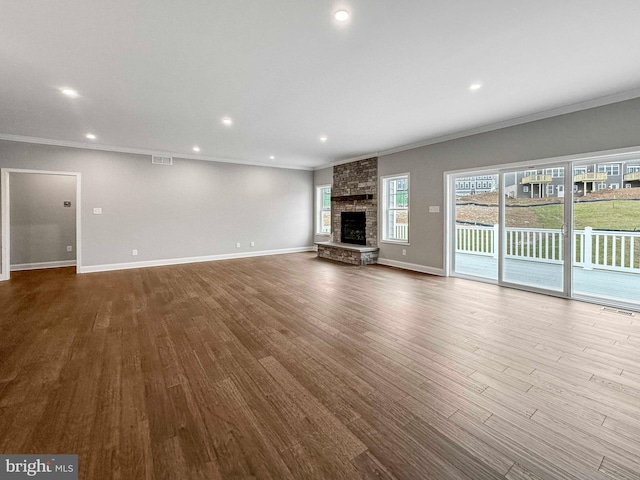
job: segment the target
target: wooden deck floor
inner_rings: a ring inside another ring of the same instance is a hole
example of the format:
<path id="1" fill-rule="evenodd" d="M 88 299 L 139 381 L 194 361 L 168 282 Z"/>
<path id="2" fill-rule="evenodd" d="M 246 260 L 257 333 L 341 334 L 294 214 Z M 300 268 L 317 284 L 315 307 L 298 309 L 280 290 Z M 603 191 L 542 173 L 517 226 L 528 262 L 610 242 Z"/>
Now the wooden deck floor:
<path id="1" fill-rule="evenodd" d="M 640 318 L 602 312 L 599 306 L 527 293 L 461 279 L 432 277 L 381 266 L 354 267 L 316 259 L 314 254 L 296 254 L 75 276 L 70 269 L 13 273 L 11 281 L 0 284 L 0 453 L 78 453 L 81 479 L 412 479 L 640 479 Z"/>
<path id="2" fill-rule="evenodd" d="M 637 309 L 640 308 L 640 274 L 636 273 L 596 269 L 586 270 L 581 267 L 572 267 L 574 294 L 607 300 L 632 305 Z M 563 288 L 563 269 L 562 265 L 525 260 L 513 259 L 509 258 L 505 260 L 506 273 L 505 280 L 561 292 Z M 456 263 L 455 269 L 458 273 L 497 280 L 498 276 L 498 262 L 496 258 L 462 253 L 456 253 L 455 259 Z"/>

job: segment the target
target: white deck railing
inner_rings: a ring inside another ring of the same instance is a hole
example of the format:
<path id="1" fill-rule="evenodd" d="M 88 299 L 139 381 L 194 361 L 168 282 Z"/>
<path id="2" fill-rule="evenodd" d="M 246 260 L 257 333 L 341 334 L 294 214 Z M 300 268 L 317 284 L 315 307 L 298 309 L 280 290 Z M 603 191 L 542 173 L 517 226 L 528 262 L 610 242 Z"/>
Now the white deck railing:
<path id="1" fill-rule="evenodd" d="M 582 230 L 574 230 L 574 265 L 588 269 L 600 269 L 640 273 L 640 232 L 623 232 L 594 230 L 589 226 Z M 506 227 L 506 258 L 526 260 L 549 263 L 562 263 L 564 254 L 561 229 L 516 228 Z M 456 252 L 498 257 L 499 226 L 456 225 Z"/>
<path id="2" fill-rule="evenodd" d="M 395 224 L 395 239 L 401 239 L 406 240 L 408 237 L 408 224 Z"/>

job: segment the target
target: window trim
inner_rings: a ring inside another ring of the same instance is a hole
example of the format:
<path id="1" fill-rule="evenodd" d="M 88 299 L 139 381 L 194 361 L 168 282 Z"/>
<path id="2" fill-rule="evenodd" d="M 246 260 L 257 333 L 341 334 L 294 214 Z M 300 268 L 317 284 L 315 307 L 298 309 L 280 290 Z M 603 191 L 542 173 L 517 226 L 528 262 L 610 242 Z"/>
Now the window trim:
<path id="1" fill-rule="evenodd" d="M 607 173 L 608 176 L 620 176 L 621 172 L 620 165 L 619 163 L 610 163 L 608 164 L 598 164 L 597 167 L 597 172 L 600 173 Z M 614 173 L 613 174 L 614 169 L 616 169 L 618 173 Z M 610 172 L 608 171 L 609 169 L 612 173 L 608 173 Z"/>
<path id="2" fill-rule="evenodd" d="M 380 200 L 381 198 L 379 213 L 382 217 L 379 222 L 381 230 L 379 233 L 380 243 L 384 243 L 400 245 L 410 245 L 410 223 L 411 195 L 410 172 L 395 174 L 379 176 Z M 408 195 L 407 196 L 407 239 L 405 240 L 388 239 L 386 236 L 387 232 L 387 215 L 386 192 L 388 182 L 395 179 L 403 179 L 406 178 Z"/>
<path id="3" fill-rule="evenodd" d="M 329 188 L 331 193 L 332 185 L 330 184 L 326 184 L 322 185 L 316 185 L 316 198 L 315 221 L 315 236 L 330 236 L 332 228 L 332 222 L 330 222 L 329 228 L 329 232 L 322 232 L 322 214 L 323 210 L 322 205 L 322 190 L 328 188 Z M 328 210 L 331 216 L 331 205 Z"/>

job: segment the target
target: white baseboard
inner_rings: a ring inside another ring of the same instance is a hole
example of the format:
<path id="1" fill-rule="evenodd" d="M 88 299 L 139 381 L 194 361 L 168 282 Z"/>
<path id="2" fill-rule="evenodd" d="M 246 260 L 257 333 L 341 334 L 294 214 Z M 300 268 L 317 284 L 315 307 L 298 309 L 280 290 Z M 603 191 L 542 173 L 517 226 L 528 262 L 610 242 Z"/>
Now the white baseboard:
<path id="1" fill-rule="evenodd" d="M 204 256 L 144 261 L 125 263 L 109 264 L 89 266 L 84 266 L 79 269 L 79 273 L 89 273 L 109 271 L 164 266 L 224 260 L 252 257 L 273 255 L 306 252 L 310 252 L 314 250 L 313 246 L 312 246 L 285 249 L 269 250 L 250 252 Z"/>
<path id="2" fill-rule="evenodd" d="M 378 264 L 414 271 L 440 276 L 445 276 L 445 272 L 444 269 L 436 268 L 415 264 L 393 260 L 381 258 L 380 257 L 377 261 Z"/>
<path id="3" fill-rule="evenodd" d="M 69 261 L 62 261 L 42 262 L 36 263 L 18 264 L 14 264 L 10 266 L 10 271 L 34 270 L 41 269 L 55 268 L 76 266 L 76 260 L 71 260 Z"/>

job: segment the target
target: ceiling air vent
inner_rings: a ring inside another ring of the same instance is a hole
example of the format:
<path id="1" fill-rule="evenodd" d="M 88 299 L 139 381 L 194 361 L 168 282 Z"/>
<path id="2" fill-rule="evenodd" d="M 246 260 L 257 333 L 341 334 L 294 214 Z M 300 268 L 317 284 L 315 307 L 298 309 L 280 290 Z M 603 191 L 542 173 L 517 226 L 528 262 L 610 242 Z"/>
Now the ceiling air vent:
<path id="1" fill-rule="evenodd" d="M 159 156 L 153 155 L 152 158 L 152 164 L 165 165 L 172 165 L 173 163 L 173 158 L 169 156 Z"/>

